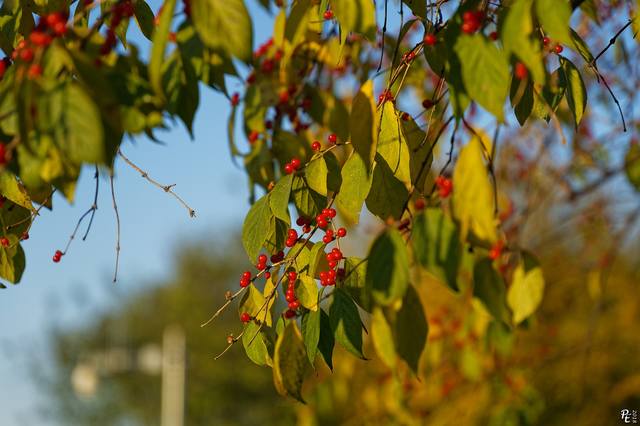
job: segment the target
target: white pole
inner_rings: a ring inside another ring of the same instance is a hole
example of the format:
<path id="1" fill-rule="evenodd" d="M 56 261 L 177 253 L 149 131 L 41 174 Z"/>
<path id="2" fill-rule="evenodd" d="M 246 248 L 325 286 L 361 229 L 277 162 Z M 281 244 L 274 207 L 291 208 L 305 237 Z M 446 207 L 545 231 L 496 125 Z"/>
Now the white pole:
<path id="1" fill-rule="evenodd" d="M 174 325 L 166 328 L 163 334 L 162 389 L 161 412 L 161 426 L 183 426 L 184 422 L 185 388 L 185 355 L 186 349 L 184 332 L 180 326 Z"/>

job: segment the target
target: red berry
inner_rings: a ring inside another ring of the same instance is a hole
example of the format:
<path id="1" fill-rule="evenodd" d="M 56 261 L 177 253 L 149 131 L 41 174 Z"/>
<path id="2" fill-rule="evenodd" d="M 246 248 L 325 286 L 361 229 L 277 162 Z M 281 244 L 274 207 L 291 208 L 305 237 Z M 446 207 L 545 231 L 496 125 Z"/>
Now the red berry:
<path id="1" fill-rule="evenodd" d="M 32 64 L 29 68 L 28 73 L 28 77 L 31 79 L 35 79 L 41 76 L 43 71 L 42 65 L 38 64 Z"/>
<path id="2" fill-rule="evenodd" d="M 242 278 L 240 281 L 240 286 L 243 288 L 247 287 L 250 283 L 250 280 L 248 279 Z"/>
<path id="3" fill-rule="evenodd" d="M 491 260 L 495 260 L 499 258 L 501 256 L 504 244 L 501 240 L 492 247 L 489 253 L 489 257 Z"/>
<path id="4" fill-rule="evenodd" d="M 242 275 L 242 279 L 246 280 L 250 280 L 252 276 L 252 275 L 250 271 L 245 271 Z"/>
<path id="5" fill-rule="evenodd" d="M 554 48 L 554 50 L 556 54 L 560 54 L 563 50 L 563 46 L 558 44 Z"/>
<path id="6" fill-rule="evenodd" d="M 10 242 L 8 238 L 7 237 L 3 237 L 1 238 L 0 239 L 0 245 L 4 247 L 8 247 L 10 244 Z"/>
<path id="7" fill-rule="evenodd" d="M 297 273 L 294 271 L 289 271 L 288 274 L 288 280 L 291 281 L 295 281 L 297 278 Z"/>
<path id="8" fill-rule="evenodd" d="M 323 235 L 322 241 L 326 244 L 328 244 L 332 242 L 333 241 L 333 237 L 326 235 L 324 237 Z"/>
<path id="9" fill-rule="evenodd" d="M 317 224 L 319 228 L 324 229 L 326 229 L 328 225 L 328 222 L 323 218 L 324 219 L 317 220 Z"/>
<path id="10" fill-rule="evenodd" d="M 1 166 L 5 165 L 8 161 L 6 154 L 6 148 L 5 144 L 0 143 L 0 166 Z M 4 204 L 4 197 L 2 197 L 2 203 L 0 203 L 0 207 L 1 209 L 3 202 Z"/>
<path id="11" fill-rule="evenodd" d="M 409 121 L 411 117 L 407 112 L 403 112 L 401 115 L 401 119 L 404 121 Z"/>
<path id="12" fill-rule="evenodd" d="M 234 106 L 238 105 L 239 101 L 239 95 L 238 93 L 234 93 L 231 98 L 231 105 Z"/>
<path id="13" fill-rule="evenodd" d="M 253 130 L 250 133 L 249 137 L 249 141 L 251 144 L 255 143 L 258 139 L 260 135 L 259 131 Z"/>
<path id="14" fill-rule="evenodd" d="M 347 230 L 343 227 L 342 227 L 338 229 L 337 232 L 338 237 L 342 238 L 346 236 L 347 234 Z"/>
<path id="15" fill-rule="evenodd" d="M 335 260 L 332 260 L 328 261 L 328 264 L 331 269 L 333 269 L 337 266 L 337 262 Z"/>
<path id="16" fill-rule="evenodd" d="M 289 309 L 293 310 L 298 309 L 300 305 L 299 301 L 295 300 L 293 301 L 288 303 L 288 305 Z"/>
<path id="17" fill-rule="evenodd" d="M 463 13 L 463 21 L 466 22 L 471 22 L 476 20 L 474 13 L 470 11 L 467 11 Z"/>
<path id="18" fill-rule="evenodd" d="M 291 161 L 290 163 L 292 167 L 296 170 L 300 167 L 301 163 L 301 162 L 298 158 L 294 157 Z"/>
<path id="19" fill-rule="evenodd" d="M 34 31 L 30 34 L 29 39 L 33 45 L 43 47 L 48 46 L 52 41 L 52 40 L 51 36 L 43 32 L 38 31 Z"/>
<path id="20" fill-rule="evenodd" d="M 281 104 L 285 104 L 289 102 L 289 99 L 290 95 L 288 91 L 283 91 L 279 93 L 279 101 Z"/>
<path id="21" fill-rule="evenodd" d="M 258 258 L 258 263 L 265 264 L 267 261 L 267 256 L 263 254 L 260 254 Z"/>
<path id="22" fill-rule="evenodd" d="M 495 31 L 494 31 L 489 34 L 489 39 L 493 41 L 496 41 L 498 38 L 498 33 Z"/>
<path id="23" fill-rule="evenodd" d="M 331 208 L 329 209 L 328 210 L 328 216 L 332 218 L 335 218 L 337 214 L 337 211 L 335 209 Z"/>
<path id="24" fill-rule="evenodd" d="M 243 312 L 240 318 L 243 323 L 247 323 L 251 321 L 251 315 L 247 312 Z"/>
<path id="25" fill-rule="evenodd" d="M 334 15 L 332 10 L 328 9 L 323 14 L 323 16 L 325 20 L 329 20 L 333 19 Z"/>
<path id="26" fill-rule="evenodd" d="M 265 279 L 270 279 L 271 277 L 271 273 L 269 272 L 265 272 L 264 277 L 265 275 Z"/>
<path id="27" fill-rule="evenodd" d="M 291 174 L 295 171 L 294 170 L 293 166 L 289 163 L 288 163 L 284 166 L 284 170 L 286 174 Z"/>
<path id="28" fill-rule="evenodd" d="M 67 27 L 65 22 L 57 22 L 52 28 L 53 32 L 57 35 L 56 36 L 60 37 L 66 34 L 67 30 Z"/>
<path id="29" fill-rule="evenodd" d="M 526 79 L 528 75 L 528 71 L 526 66 L 521 62 L 517 62 L 514 69 L 514 73 L 517 79 L 523 80 Z"/>
<path id="30" fill-rule="evenodd" d="M 25 231 L 21 236 L 21 240 L 27 240 L 29 239 L 29 235 L 28 232 Z"/>
<path id="31" fill-rule="evenodd" d="M 437 42 L 437 37 L 433 34 L 427 34 L 424 38 L 424 43 L 429 46 L 432 46 L 436 44 Z"/>
<path id="32" fill-rule="evenodd" d="M 314 141 L 311 145 L 312 150 L 315 151 L 320 151 L 321 147 L 321 145 L 319 141 Z"/>
<path id="33" fill-rule="evenodd" d="M 32 49 L 28 48 L 24 48 L 26 49 L 21 50 L 19 55 L 21 60 L 28 63 L 32 61 L 34 57 L 34 53 Z"/>
<path id="34" fill-rule="evenodd" d="M 422 198 L 420 198 L 416 200 L 415 205 L 416 210 L 422 210 L 425 208 L 426 204 L 425 200 Z"/>
<path id="35" fill-rule="evenodd" d="M 293 229 L 289 229 L 288 234 L 288 239 L 296 240 L 298 239 L 298 235 L 297 231 Z"/>
<path id="36" fill-rule="evenodd" d="M 296 316 L 296 312 L 292 310 L 287 310 L 285 313 L 285 318 L 290 319 L 295 317 Z"/>
<path id="37" fill-rule="evenodd" d="M 462 31 L 467 34 L 470 34 L 474 33 L 477 29 L 476 25 L 470 22 L 464 22 L 461 27 Z"/>
<path id="38" fill-rule="evenodd" d="M 551 41 L 550 38 L 545 36 L 542 40 L 545 47 L 549 45 Z"/>
<path id="39" fill-rule="evenodd" d="M 434 105 L 433 101 L 429 99 L 426 99 L 422 101 L 422 105 L 425 109 L 429 109 L 433 107 Z"/>
<path id="40" fill-rule="evenodd" d="M 338 143 L 337 142 L 337 135 L 332 133 L 332 134 L 329 135 L 328 138 L 329 143 L 334 144 Z"/>

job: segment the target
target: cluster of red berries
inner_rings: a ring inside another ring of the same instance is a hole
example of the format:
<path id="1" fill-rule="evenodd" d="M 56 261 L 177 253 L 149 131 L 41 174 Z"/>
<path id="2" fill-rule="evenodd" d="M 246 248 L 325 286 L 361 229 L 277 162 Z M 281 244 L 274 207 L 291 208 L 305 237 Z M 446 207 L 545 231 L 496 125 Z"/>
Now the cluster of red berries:
<path id="1" fill-rule="evenodd" d="M 275 254 L 270 257 L 271 263 L 274 264 L 278 263 L 284 260 L 285 255 L 283 251 L 281 249 L 279 252 Z M 266 278 L 269 278 L 269 276 L 266 276 Z"/>
<path id="2" fill-rule="evenodd" d="M 381 92 L 381 93 L 378 97 L 378 103 L 379 105 L 385 102 L 391 102 L 395 104 L 395 99 L 393 95 L 390 90 L 386 89 Z"/>
<path id="3" fill-rule="evenodd" d="M 479 30 L 485 18 L 485 13 L 480 10 L 475 11 L 468 11 L 463 14 L 463 23 L 461 27 L 462 31 L 467 34 L 473 34 Z"/>
<path id="4" fill-rule="evenodd" d="M 297 279 L 297 273 L 294 271 L 287 272 L 288 284 L 285 294 L 285 300 L 287 301 L 289 310 L 285 314 L 286 318 L 291 318 L 295 315 L 295 311 L 300 307 L 300 303 L 295 293 L 295 286 Z"/>
<path id="5" fill-rule="evenodd" d="M 285 173 L 287 174 L 291 174 L 298 170 L 301 166 L 301 162 L 297 157 L 293 157 L 289 163 L 285 164 L 284 169 Z"/>
<path id="6" fill-rule="evenodd" d="M 116 29 L 123 20 L 131 18 L 134 14 L 134 7 L 130 0 L 125 0 L 127 1 L 116 3 L 111 10 L 111 16 L 105 40 L 100 48 L 100 55 L 108 55 L 115 47 L 117 42 L 116 37 Z"/>
<path id="7" fill-rule="evenodd" d="M 338 263 L 343 259 L 343 255 L 341 251 L 337 248 L 333 248 L 332 251 L 326 254 L 326 258 L 329 266 L 329 270 L 319 272 L 320 282 L 323 287 L 330 286 L 335 286 L 337 277 L 344 277 L 345 273 L 344 268 L 337 268 Z"/>
<path id="8" fill-rule="evenodd" d="M 425 45 L 432 46 L 434 46 L 437 42 L 437 37 L 435 36 L 436 35 L 431 33 L 426 35 L 425 34 L 424 41 L 423 39 Z"/>
<path id="9" fill-rule="evenodd" d="M 551 49 L 557 54 L 561 54 L 563 50 L 563 46 L 559 44 L 553 44 L 552 46 L 552 41 L 549 37 L 545 36 L 542 40 L 543 41 L 543 45 L 546 49 L 547 48 L 551 45 Z"/>
<path id="10" fill-rule="evenodd" d="M 288 230 L 287 239 L 284 245 L 289 248 L 290 248 L 294 246 L 298 240 L 299 237 L 297 231 L 294 229 L 290 229 Z"/>
<path id="11" fill-rule="evenodd" d="M 263 254 L 262 254 L 258 256 L 257 265 L 256 263 L 256 268 L 261 271 L 266 269 L 267 260 L 267 256 Z"/>
<path id="12" fill-rule="evenodd" d="M 447 198 L 451 193 L 453 189 L 453 182 L 449 179 L 443 176 L 438 176 L 435 180 L 436 187 L 438 188 L 438 193 L 440 198 Z"/>
<path id="13" fill-rule="evenodd" d="M 64 255 L 60 250 L 56 250 L 53 257 L 53 262 L 58 263 L 59 263 L 63 255 Z"/>
<path id="14" fill-rule="evenodd" d="M 0 246 L 5 247 L 9 247 L 10 243 L 9 239 L 6 237 L 1 237 L 0 240 Z"/>
<path id="15" fill-rule="evenodd" d="M 326 20 L 330 20 L 334 18 L 334 14 L 332 10 L 331 9 L 327 9 L 323 14 L 323 18 Z"/>
<path id="16" fill-rule="evenodd" d="M 333 233 L 335 232 L 331 229 L 326 229 L 325 234 L 322 239 L 322 241 L 326 244 L 328 244 L 332 242 L 336 239 L 336 235 L 339 238 L 346 236 L 346 229 L 344 228 L 339 228 L 337 232 Z"/>
<path id="17" fill-rule="evenodd" d="M 240 286 L 243 288 L 247 287 L 251 283 L 252 277 L 252 275 L 250 271 L 244 271 L 242 275 L 240 281 Z"/>
<path id="18" fill-rule="evenodd" d="M 273 45 L 274 42 L 272 38 L 271 38 L 259 46 L 254 53 L 254 58 L 259 58 L 265 55 Z"/>
<path id="19" fill-rule="evenodd" d="M 316 218 L 316 223 L 318 227 L 324 230 L 327 228 L 332 219 L 336 217 L 337 213 L 335 209 L 331 208 L 325 208 Z"/>

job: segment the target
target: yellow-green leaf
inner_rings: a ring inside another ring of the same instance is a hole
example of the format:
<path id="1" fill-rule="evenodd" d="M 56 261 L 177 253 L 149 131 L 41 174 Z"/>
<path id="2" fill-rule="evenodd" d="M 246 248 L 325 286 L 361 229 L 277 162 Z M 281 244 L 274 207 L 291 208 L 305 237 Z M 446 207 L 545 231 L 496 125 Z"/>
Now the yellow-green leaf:
<path id="1" fill-rule="evenodd" d="M 391 328 L 388 323 L 381 308 L 374 308 L 371 321 L 371 333 L 374 347 L 381 360 L 390 368 L 394 368 L 396 363 L 397 357 L 395 349 L 393 334 Z"/>
<path id="2" fill-rule="evenodd" d="M 309 365 L 303 340 L 301 334 L 295 321 L 287 321 L 286 326 L 278 338 L 275 346 L 273 366 L 273 377 L 276 390 L 282 395 L 292 397 L 301 402 L 304 402 L 301 392 L 304 379 Z"/>
<path id="3" fill-rule="evenodd" d="M 305 274 L 300 274 L 298 280 L 298 284 L 296 287 L 296 295 L 301 305 L 308 309 L 312 311 L 318 310 L 318 288 L 315 279 Z"/>
<path id="4" fill-rule="evenodd" d="M 539 264 L 532 256 L 527 253 L 523 253 L 523 258 L 517 266 L 514 272 L 512 282 L 507 294 L 507 302 L 513 314 L 513 321 L 516 325 L 534 313 L 542 301 L 544 292 L 545 282 L 542 270 Z"/>
<path id="5" fill-rule="evenodd" d="M 370 171 L 375 157 L 377 136 L 377 122 L 375 119 L 376 106 L 373 98 L 373 82 L 369 79 L 362 87 L 354 99 L 350 119 L 351 142 L 357 155 L 359 155 L 364 162 L 367 171 Z"/>

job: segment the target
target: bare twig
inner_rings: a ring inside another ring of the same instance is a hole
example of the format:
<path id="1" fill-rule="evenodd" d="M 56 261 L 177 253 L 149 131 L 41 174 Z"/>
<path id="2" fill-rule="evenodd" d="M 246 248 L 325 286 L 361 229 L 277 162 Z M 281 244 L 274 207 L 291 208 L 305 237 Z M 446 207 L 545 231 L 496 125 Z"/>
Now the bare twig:
<path id="1" fill-rule="evenodd" d="M 119 148 L 118 154 L 125 162 L 135 170 L 141 174 L 141 176 L 155 186 L 161 189 L 165 192 L 171 194 L 175 198 L 188 210 L 190 217 L 196 217 L 196 212 L 178 195 L 172 189 L 176 184 L 168 185 L 164 185 L 151 178 L 146 172 L 136 165 L 124 155 Z"/>
<path id="2" fill-rule="evenodd" d="M 116 245 L 115 249 L 116 251 L 116 255 L 114 275 L 113 282 L 115 283 L 117 280 L 117 276 L 119 267 L 120 247 L 120 236 L 121 232 L 120 225 L 120 219 L 116 200 L 114 188 L 114 176 L 112 171 L 110 175 L 110 184 L 112 199 L 113 207 L 116 219 Z"/>
<path id="3" fill-rule="evenodd" d="M 91 215 L 89 224 L 85 233 L 83 237 L 83 241 L 85 240 L 90 230 L 97 207 L 97 200 L 99 188 L 99 176 L 97 167 L 96 165 L 95 173 L 94 177 L 96 181 L 94 196 L 94 201 L 92 205 L 78 220 L 73 232 L 70 236 L 65 248 L 62 253 L 66 255 L 69 249 L 71 244 L 75 238 L 80 226 L 84 220 L 87 216 Z"/>

